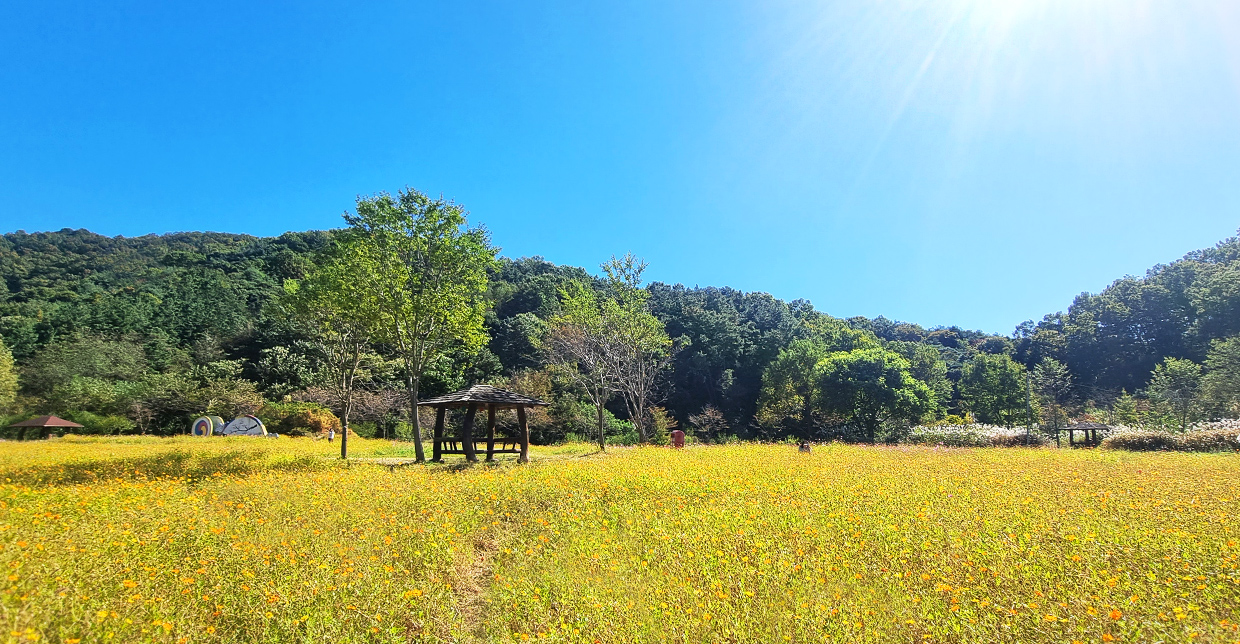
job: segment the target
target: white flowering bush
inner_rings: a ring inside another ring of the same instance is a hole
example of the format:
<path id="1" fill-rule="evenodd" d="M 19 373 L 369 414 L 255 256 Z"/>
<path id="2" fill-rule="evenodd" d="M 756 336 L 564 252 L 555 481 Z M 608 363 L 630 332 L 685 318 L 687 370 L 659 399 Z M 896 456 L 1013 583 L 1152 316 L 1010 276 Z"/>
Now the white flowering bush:
<path id="1" fill-rule="evenodd" d="M 1164 429 L 1149 429 L 1120 426 L 1114 427 L 1108 437 L 1102 441 L 1101 448 L 1135 451 L 1180 451 L 1203 452 L 1240 451 L 1240 420 L 1233 419 L 1194 423 L 1187 432 L 1175 432 Z"/>
<path id="2" fill-rule="evenodd" d="M 1195 423 L 1190 427 L 1190 432 L 1208 431 L 1231 431 L 1240 434 L 1240 419 L 1225 419 L 1213 421 Z"/>
<path id="3" fill-rule="evenodd" d="M 1027 434 L 1023 427 L 1008 428 L 983 424 L 919 426 L 913 429 L 905 442 L 915 444 L 939 445 L 951 447 L 991 447 L 1038 446 L 1048 445 L 1049 441 L 1046 437 L 1035 431 Z"/>

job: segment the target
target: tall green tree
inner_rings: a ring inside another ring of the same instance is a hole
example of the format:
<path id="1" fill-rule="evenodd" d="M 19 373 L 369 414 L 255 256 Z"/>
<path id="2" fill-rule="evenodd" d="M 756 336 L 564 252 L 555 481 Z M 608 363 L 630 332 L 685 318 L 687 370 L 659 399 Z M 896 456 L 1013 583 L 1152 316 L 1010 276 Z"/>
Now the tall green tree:
<path id="1" fill-rule="evenodd" d="M 1067 407 L 1072 397 L 1072 385 L 1071 374 L 1066 365 L 1053 358 L 1045 357 L 1036 365 L 1031 374 L 1032 387 L 1038 398 L 1038 407 L 1042 421 L 1055 432 L 1067 421 Z"/>
<path id="2" fill-rule="evenodd" d="M 803 321 L 804 333 L 808 336 L 790 342 L 764 370 L 757 419 L 763 426 L 772 427 L 781 424 L 808 439 L 816 428 L 821 404 L 822 369 L 827 357 L 835 353 L 878 347 L 878 341 L 871 333 L 851 328 L 841 320 L 815 313 Z"/>
<path id="3" fill-rule="evenodd" d="M 1202 384 L 1202 396 L 1214 413 L 1225 416 L 1234 417 L 1240 416 L 1240 336 L 1213 341 L 1205 363 L 1205 373 Z"/>
<path id="4" fill-rule="evenodd" d="M 964 366 L 958 386 L 962 401 L 966 409 L 982 422 L 1010 427 L 1026 415 L 1027 401 L 1027 385 L 1024 367 L 1005 354 L 993 354 L 979 353 Z"/>
<path id="5" fill-rule="evenodd" d="M 561 289 L 560 310 L 548 322 L 548 332 L 543 345 L 549 362 L 586 394 L 595 408 L 597 427 L 597 439 L 600 451 L 605 450 L 606 441 L 605 426 L 605 407 L 617 391 L 613 354 L 617 351 L 615 333 L 604 312 L 604 303 L 592 287 L 582 282 L 572 282 Z"/>
<path id="6" fill-rule="evenodd" d="M 1202 378 L 1201 366 L 1191 360 L 1168 358 L 1155 367 L 1148 390 L 1151 397 L 1168 405 L 1180 425 L 1181 431 L 1186 431 L 1191 420 L 1197 409 L 1197 397 Z"/>
<path id="7" fill-rule="evenodd" d="M 683 424 L 690 422 L 690 416 L 699 415 L 706 406 L 714 407 L 733 428 L 744 435 L 758 409 L 764 371 L 783 349 L 802 332 L 802 324 L 795 313 L 808 307 L 808 303 L 789 304 L 762 292 L 745 293 L 731 288 L 687 288 L 682 285 L 671 286 L 655 282 L 646 287 L 652 312 L 664 322 L 667 332 L 676 342 L 676 349 L 668 379 L 667 406 Z"/>
<path id="8" fill-rule="evenodd" d="M 644 444 L 649 440 L 649 428 L 653 419 L 650 412 L 659 379 L 671 361 L 673 347 L 662 322 L 650 313 L 647 292 L 641 288 L 642 276 L 647 264 L 630 253 L 620 258 L 614 257 L 602 265 L 612 297 L 603 306 L 603 318 L 613 334 L 614 350 L 610 352 L 613 379 L 626 404 L 630 419 L 638 431 L 639 441 Z"/>
<path id="9" fill-rule="evenodd" d="M 909 361 L 912 376 L 927 385 L 933 394 L 933 405 L 928 414 L 936 419 L 945 413 L 953 392 L 952 382 L 948 379 L 948 366 L 942 355 L 941 349 L 937 345 L 918 342 L 893 341 L 887 344 L 886 349 L 899 354 Z"/>
<path id="10" fill-rule="evenodd" d="M 365 360 L 373 356 L 371 342 L 380 332 L 381 313 L 368 281 L 357 278 L 367 274 L 367 266 L 357 244 L 339 244 L 323 258 L 322 263 L 302 280 L 287 280 L 282 305 L 299 321 L 317 352 L 323 372 L 323 380 L 332 396 L 335 410 L 341 419 L 341 459 L 347 458 L 350 421 L 358 377 L 365 374 Z"/>
<path id="11" fill-rule="evenodd" d="M 404 365 L 417 462 L 425 461 L 417 406 L 420 384 L 426 368 L 453 349 L 473 354 L 488 341 L 483 325 L 489 270 L 495 265 L 497 248 L 491 246 L 488 232 L 482 227 L 467 228 L 466 212 L 461 206 L 441 198 L 434 199 L 410 187 L 394 197 L 386 193 L 357 200 L 356 213 L 344 215 L 350 228 L 343 244 L 357 257 L 357 277 L 374 297 L 384 340 L 397 350 Z"/>
<path id="12" fill-rule="evenodd" d="M 147 357 L 141 346 L 128 340 L 115 340 L 92 335 L 80 334 L 58 340 L 48 345 L 26 363 L 23 375 L 24 384 L 34 393 L 41 395 L 51 395 L 56 388 L 67 384 L 76 377 L 93 378 L 108 382 L 140 380 L 148 369 Z"/>
<path id="13" fill-rule="evenodd" d="M 831 352 L 830 347 L 819 338 L 795 340 L 788 345 L 765 370 L 757 420 L 765 426 L 774 426 L 781 422 L 791 423 L 807 439 L 814 429 L 814 417 L 818 402 L 820 382 L 818 378 L 821 364 Z"/>
<path id="14" fill-rule="evenodd" d="M 12 408 L 17 396 L 19 385 L 17 372 L 12 354 L 6 345 L 0 340 L 0 413 L 8 413 Z"/>
<path id="15" fill-rule="evenodd" d="M 916 422 L 935 408 L 934 393 L 929 386 L 913 377 L 910 363 L 901 355 L 876 347 L 829 354 L 820 367 L 819 384 L 819 407 L 823 413 L 840 417 L 863 428 L 867 440 L 872 443 L 876 441 L 877 430 L 886 421 Z"/>

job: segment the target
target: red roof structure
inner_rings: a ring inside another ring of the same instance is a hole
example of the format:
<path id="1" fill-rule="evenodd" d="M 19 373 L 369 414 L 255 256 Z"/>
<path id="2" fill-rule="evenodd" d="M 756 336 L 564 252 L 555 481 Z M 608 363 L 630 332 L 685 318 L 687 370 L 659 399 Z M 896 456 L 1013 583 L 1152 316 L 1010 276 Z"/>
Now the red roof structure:
<path id="1" fill-rule="evenodd" d="M 9 427 L 54 427 L 83 428 L 83 425 L 66 420 L 53 415 L 46 415 L 11 424 Z"/>

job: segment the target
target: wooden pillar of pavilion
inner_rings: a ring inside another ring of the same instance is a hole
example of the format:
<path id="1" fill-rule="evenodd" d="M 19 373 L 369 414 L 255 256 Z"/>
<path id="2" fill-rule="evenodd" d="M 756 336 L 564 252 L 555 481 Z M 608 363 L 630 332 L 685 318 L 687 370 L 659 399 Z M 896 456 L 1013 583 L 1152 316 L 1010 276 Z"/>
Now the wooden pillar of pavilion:
<path id="1" fill-rule="evenodd" d="M 526 409 L 523 405 L 516 408 L 518 417 L 519 427 L 520 452 L 518 460 L 519 463 L 528 463 L 529 459 L 529 430 Z"/>
<path id="2" fill-rule="evenodd" d="M 444 432 L 446 408 L 439 406 L 436 410 L 436 419 L 433 431 L 433 447 L 432 462 L 442 462 L 442 441 L 444 436 Z"/>
<path id="3" fill-rule="evenodd" d="M 466 460 L 469 462 L 476 462 L 477 459 L 473 437 L 473 426 L 478 407 L 478 403 L 469 403 L 462 428 L 462 446 Z"/>
<path id="4" fill-rule="evenodd" d="M 487 407 L 488 412 L 487 435 L 487 449 L 486 462 L 493 462 L 494 458 L 496 419 L 496 415 L 497 409 L 495 404 L 489 404 Z"/>

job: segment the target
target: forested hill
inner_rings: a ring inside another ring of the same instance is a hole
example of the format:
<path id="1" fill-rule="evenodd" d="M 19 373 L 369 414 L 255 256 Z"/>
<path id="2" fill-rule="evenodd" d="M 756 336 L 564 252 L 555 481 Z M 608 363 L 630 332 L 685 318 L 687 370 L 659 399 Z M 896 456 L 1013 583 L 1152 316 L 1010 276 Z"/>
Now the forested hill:
<path id="1" fill-rule="evenodd" d="M 1145 387 L 1155 366 L 1167 358 L 1181 358 L 1201 363 L 1218 341 L 1240 335 L 1240 237 L 1232 237 L 1211 248 L 1192 252 L 1174 263 L 1152 267 L 1145 276 L 1119 279 L 1099 294 L 1080 294 L 1065 312 L 1049 314 L 1038 323 L 1026 322 L 1018 326 L 1014 335 L 1017 360 L 1029 366 L 1049 357 L 1069 365 L 1077 391 L 1083 396 L 1106 400 L 1122 391 L 1135 392 Z"/>
<path id="2" fill-rule="evenodd" d="M 182 408 L 178 412 L 169 389 L 241 383 L 269 401 L 314 389 L 315 361 L 296 331 L 272 305 L 285 280 L 301 278 L 331 241 L 333 232 L 312 231 L 267 238 L 219 233 L 182 233 L 125 238 L 67 229 L 57 232 L 4 234 L 0 241 L 0 336 L 16 358 L 22 379 L 19 412 L 77 410 L 124 418 L 142 395 L 159 399 L 154 426 L 170 431 L 193 413 L 193 397 L 181 390 Z M 928 361 L 927 378 L 942 398 L 939 413 L 962 411 L 958 382 L 966 365 L 978 355 L 1009 355 L 1029 369 L 1050 358 L 1067 364 L 1075 401 L 1105 401 L 1145 387 L 1155 366 L 1169 356 L 1203 362 L 1215 340 L 1240 334 L 1240 240 L 1233 238 L 1139 277 L 1121 279 L 1098 295 L 1080 295 L 1066 311 L 1020 325 L 1011 338 L 955 328 L 930 328 L 884 319 L 853 318 L 842 322 L 913 361 Z M 650 283 L 649 306 L 679 345 L 661 395 L 669 414 L 684 424 L 709 407 L 735 435 L 753 434 L 766 369 L 793 342 L 813 334 L 826 316 L 804 301 L 783 302 L 767 294 Z M 551 382 L 538 343 L 565 283 L 592 280 L 587 270 L 525 258 L 501 261 L 491 278 L 486 324 L 491 343 L 475 355 L 456 355 L 429 371 L 424 391 L 430 395 L 471 382 L 508 380 L 510 385 L 557 398 L 558 431 L 571 431 L 581 404 Z M 386 377 L 399 389 L 399 373 L 374 373 L 377 388 Z M 104 391 L 111 383 L 133 384 Z"/>
<path id="3" fill-rule="evenodd" d="M 280 289 L 284 279 L 301 277 L 314 252 L 324 247 L 331 238 L 328 232 L 289 233 L 273 238 L 217 233 L 180 233 L 129 238 L 100 236 L 85 230 L 27 234 L 23 232 L 5 234 L 0 241 L 0 334 L 17 359 L 27 359 L 53 340 L 78 333 L 155 338 L 189 350 L 206 339 L 222 343 L 232 351 L 247 353 L 243 345 L 257 340 L 265 306 Z"/>

